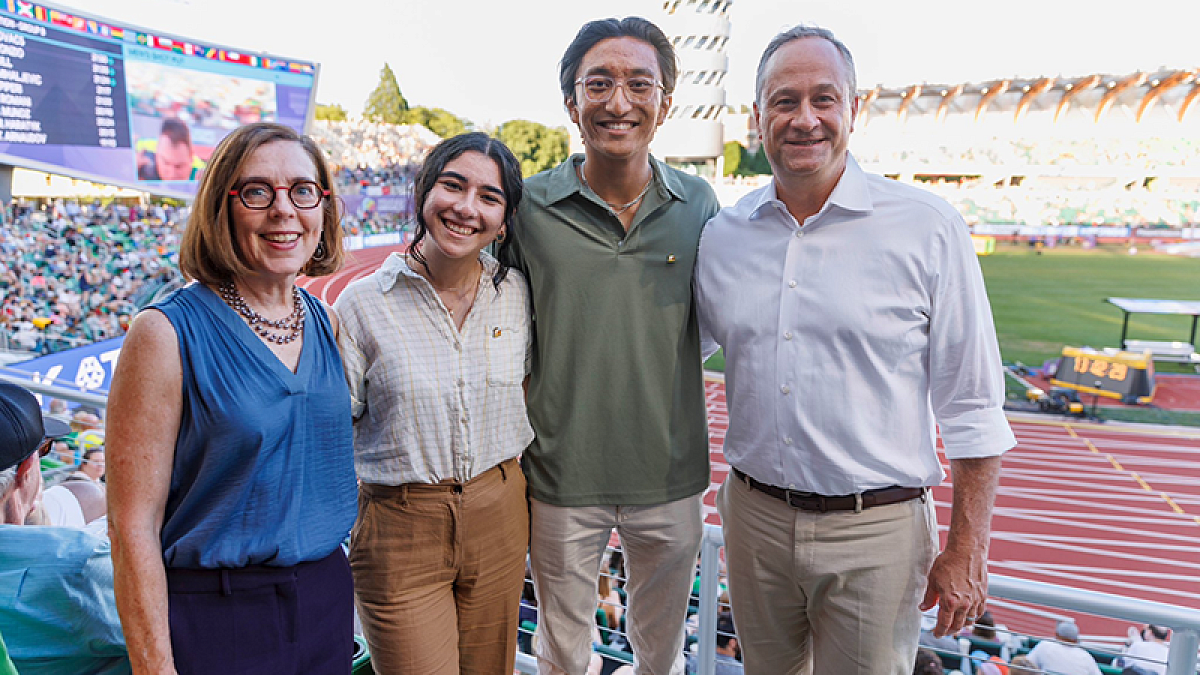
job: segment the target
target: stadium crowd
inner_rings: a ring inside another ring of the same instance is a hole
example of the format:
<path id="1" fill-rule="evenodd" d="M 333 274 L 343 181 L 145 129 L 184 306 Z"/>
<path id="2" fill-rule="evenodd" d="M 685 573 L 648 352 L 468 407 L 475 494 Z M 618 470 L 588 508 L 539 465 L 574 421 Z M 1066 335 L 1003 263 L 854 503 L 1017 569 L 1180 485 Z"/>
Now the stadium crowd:
<path id="1" fill-rule="evenodd" d="M 67 199 L 42 202 L 16 200 L 5 209 L 4 224 L 0 229 L 0 255 L 9 263 L 0 269 L 0 348 L 49 353 L 123 335 L 142 300 L 163 284 L 179 279 L 175 258 L 180 236 L 190 209 L 163 204 L 141 205 L 107 204 Z M 347 122 L 316 122 L 312 133 L 333 163 L 339 194 L 398 194 L 411 188 L 412 179 L 423 155 L 440 139 L 420 125 L 391 125 L 358 120 Z M 368 235 L 404 229 L 404 214 L 346 214 L 344 229 L 350 235 Z"/>
<path id="2" fill-rule="evenodd" d="M 316 121 L 309 133 L 326 152 L 334 168 L 341 189 L 354 191 L 371 186 L 386 186 L 405 187 L 410 184 L 420 160 L 441 138 L 422 125 L 396 125 L 357 119 L 346 121 Z"/>
<path id="3" fill-rule="evenodd" d="M 9 263 L 0 269 L 0 292 L 3 298 L 0 312 L 0 346 L 46 353 L 122 335 L 133 317 L 143 291 L 175 278 L 178 274 L 172 262 L 189 209 L 167 205 L 131 206 L 59 200 L 37 206 L 16 200 L 4 212 L 5 225 L 0 230 L 0 254 Z"/>
<path id="4" fill-rule="evenodd" d="M 863 128 L 855 146 L 865 163 L 906 163 L 912 165 L 934 167 L 960 166 L 967 164 L 994 167 L 1096 167 L 1156 170 L 1161 168 L 1194 166 L 1200 155 L 1200 143 L 1194 139 L 1154 137 L 1142 138 L 1120 136 L 1076 137 L 1049 135 L 1042 137 L 1013 137 L 1012 127 L 992 135 L 971 126 L 969 133 L 955 134 L 945 129 L 932 128 L 925 132 L 906 131 L 891 124 L 885 123 L 877 126 L 869 124 Z"/>

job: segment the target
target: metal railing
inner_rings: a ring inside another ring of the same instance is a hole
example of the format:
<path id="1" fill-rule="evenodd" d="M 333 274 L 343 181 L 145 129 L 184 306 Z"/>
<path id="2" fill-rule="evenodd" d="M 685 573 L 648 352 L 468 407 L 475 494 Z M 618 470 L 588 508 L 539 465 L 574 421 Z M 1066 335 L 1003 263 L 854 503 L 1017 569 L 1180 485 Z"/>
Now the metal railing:
<path id="1" fill-rule="evenodd" d="M 93 406 L 100 410 L 104 410 L 107 406 L 107 394 L 99 394 L 78 388 L 36 381 L 30 378 L 28 373 L 10 370 L 6 372 L 0 371 L 0 381 L 19 385 L 34 393 L 50 397 Z"/>
<path id="2" fill-rule="evenodd" d="M 1197 675 L 1198 652 L 1200 648 L 1200 610 L 1187 607 L 1027 580 L 996 574 L 989 574 L 989 593 L 991 597 L 1127 621 L 1138 624 L 1152 623 L 1172 630 L 1166 674 L 1171 675 Z M 724 545 L 723 534 L 719 526 L 706 524 L 701 546 L 697 647 L 697 675 L 713 675 L 715 666 L 719 584 L 720 552 Z M 17 383 L 37 393 L 104 408 L 107 403 L 106 396 L 64 386 L 35 382 L 23 377 L 0 373 L 0 380 Z M 531 674 L 537 673 L 536 658 L 524 653 L 518 653 L 516 663 L 517 672 Z"/>
<path id="3" fill-rule="evenodd" d="M 1167 666 L 1167 675 L 1196 675 L 1198 655 L 1200 648 L 1200 610 L 1116 595 L 1021 579 L 995 574 L 989 574 L 989 596 L 1128 621 L 1141 624 L 1148 623 L 1171 628 L 1173 632 Z M 719 555 L 724 543 L 720 526 L 706 525 L 701 551 L 700 627 L 697 658 L 699 675 L 714 675 L 715 649 Z"/>

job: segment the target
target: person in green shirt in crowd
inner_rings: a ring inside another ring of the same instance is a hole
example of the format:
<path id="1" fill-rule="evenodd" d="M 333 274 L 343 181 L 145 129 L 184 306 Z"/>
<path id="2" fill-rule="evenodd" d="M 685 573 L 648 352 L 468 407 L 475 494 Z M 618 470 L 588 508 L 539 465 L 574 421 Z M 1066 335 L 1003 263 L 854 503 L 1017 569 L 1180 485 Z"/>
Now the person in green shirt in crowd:
<path id="1" fill-rule="evenodd" d="M 18 675 L 14 665 L 9 657 L 2 635 L 0 635 L 0 675 Z"/>

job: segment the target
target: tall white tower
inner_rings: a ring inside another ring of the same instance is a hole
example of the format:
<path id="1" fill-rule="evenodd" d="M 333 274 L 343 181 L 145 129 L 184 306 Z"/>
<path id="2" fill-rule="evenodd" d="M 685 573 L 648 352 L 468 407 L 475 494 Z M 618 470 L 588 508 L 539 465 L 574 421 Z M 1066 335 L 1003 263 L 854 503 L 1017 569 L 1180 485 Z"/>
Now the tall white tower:
<path id="1" fill-rule="evenodd" d="M 679 76 L 667 120 L 657 132 L 652 148 L 656 157 L 676 163 L 695 164 L 700 172 L 711 174 L 723 150 L 723 128 L 722 119 L 725 108 L 724 80 L 729 69 L 726 48 L 730 35 L 729 8 L 733 0 L 663 0 L 663 15 L 659 24 L 674 45 L 679 59 Z"/>

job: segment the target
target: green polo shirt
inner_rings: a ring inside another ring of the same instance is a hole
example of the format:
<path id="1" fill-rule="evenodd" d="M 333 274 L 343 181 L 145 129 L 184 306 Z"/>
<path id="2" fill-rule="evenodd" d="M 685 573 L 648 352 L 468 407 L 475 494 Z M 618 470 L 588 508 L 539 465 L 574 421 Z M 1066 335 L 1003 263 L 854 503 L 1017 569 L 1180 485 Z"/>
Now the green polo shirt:
<path id="1" fill-rule="evenodd" d="M 583 188 L 575 169 L 584 157 L 576 154 L 559 166 L 530 178 L 502 259 L 523 272 L 531 285 L 535 332 L 528 398 L 529 418 L 537 436 L 522 458 L 532 498 L 559 506 L 662 504 L 702 492 L 710 480 L 701 353 L 691 278 L 703 226 L 720 208 L 712 188 L 705 182 L 652 159 L 654 180 L 627 234 L 616 216 L 594 193 Z"/>

